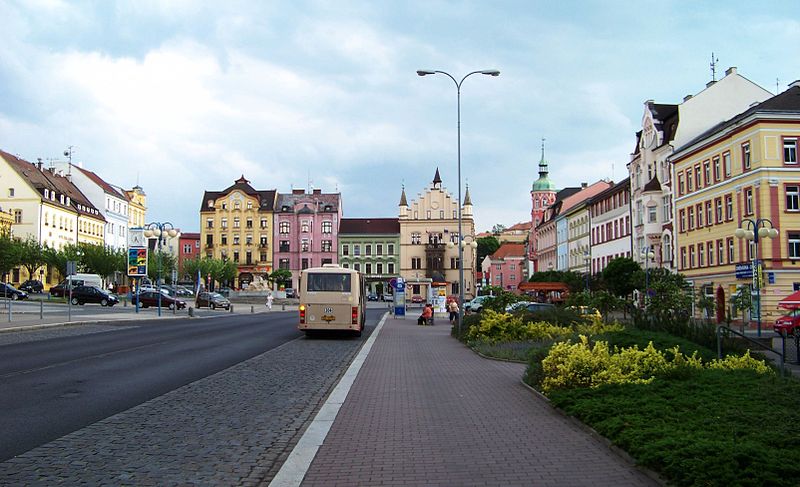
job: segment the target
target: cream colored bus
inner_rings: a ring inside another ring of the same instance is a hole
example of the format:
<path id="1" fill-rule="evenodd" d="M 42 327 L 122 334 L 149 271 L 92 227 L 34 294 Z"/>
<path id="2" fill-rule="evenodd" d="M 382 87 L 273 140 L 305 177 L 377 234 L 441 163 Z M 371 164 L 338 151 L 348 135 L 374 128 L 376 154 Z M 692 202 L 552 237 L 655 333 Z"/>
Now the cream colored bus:
<path id="1" fill-rule="evenodd" d="M 321 267 L 305 269 L 301 272 L 299 287 L 299 329 L 309 334 L 314 331 L 331 330 L 349 331 L 357 336 L 361 335 L 365 323 L 366 291 L 364 279 L 361 273 L 352 269 L 343 268 L 335 264 L 326 264 Z"/>

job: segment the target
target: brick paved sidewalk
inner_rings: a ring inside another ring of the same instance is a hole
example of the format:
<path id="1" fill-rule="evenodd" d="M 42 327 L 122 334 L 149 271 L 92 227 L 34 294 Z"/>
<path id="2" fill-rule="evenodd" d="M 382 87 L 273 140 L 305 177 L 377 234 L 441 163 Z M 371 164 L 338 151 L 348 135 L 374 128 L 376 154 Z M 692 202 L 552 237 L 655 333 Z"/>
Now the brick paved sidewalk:
<path id="1" fill-rule="evenodd" d="M 388 319 L 304 479 L 303 486 L 370 485 L 468 486 L 472 485 L 635 486 L 657 484 L 613 452 L 604 444 L 552 409 L 550 405 L 521 384 L 523 365 L 483 359 L 449 336 L 449 325 L 421 327 L 410 316 L 406 320 Z"/>

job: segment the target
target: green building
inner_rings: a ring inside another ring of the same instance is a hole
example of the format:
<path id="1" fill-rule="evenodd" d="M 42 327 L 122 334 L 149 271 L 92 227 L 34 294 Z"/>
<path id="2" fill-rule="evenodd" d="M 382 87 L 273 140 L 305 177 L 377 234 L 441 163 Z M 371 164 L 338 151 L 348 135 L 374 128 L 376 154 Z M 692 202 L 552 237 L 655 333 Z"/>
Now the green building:
<path id="1" fill-rule="evenodd" d="M 339 234 L 339 250 L 338 261 L 342 267 L 351 268 L 363 273 L 366 279 L 368 291 L 380 295 L 392 293 L 388 282 L 393 278 L 398 277 L 400 268 L 400 226 L 397 218 L 343 218 L 340 223 Z"/>

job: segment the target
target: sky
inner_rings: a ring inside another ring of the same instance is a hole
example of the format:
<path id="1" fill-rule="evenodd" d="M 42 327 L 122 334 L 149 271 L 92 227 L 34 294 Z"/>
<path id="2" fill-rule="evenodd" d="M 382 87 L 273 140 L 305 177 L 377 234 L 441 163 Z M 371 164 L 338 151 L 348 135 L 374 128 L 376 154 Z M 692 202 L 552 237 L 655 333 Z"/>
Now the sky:
<path id="1" fill-rule="evenodd" d="M 255 189 L 288 192 L 293 188 L 317 188 L 325 192 L 341 192 L 344 217 L 396 217 L 402 186 L 411 201 L 429 186 L 438 167 L 446 190 L 458 195 L 458 92 L 454 81 L 443 75 L 417 77 L 417 69 L 442 70 L 459 80 L 473 70 L 498 69 L 500 77 L 472 75 L 461 84 L 461 158 L 462 194 L 469 187 L 478 232 L 530 220 L 530 189 L 537 177 L 543 137 L 551 178 L 559 189 L 605 179 L 624 180 L 646 100 L 672 104 L 703 90 L 711 78 L 711 53 L 718 59 L 716 77 L 721 78 L 728 67 L 770 91 L 783 90 L 799 77 L 800 24 L 795 1 L 513 1 L 229 1 L 152 0 L 122 1 L 0 0 L 3 34 L 0 41 L 0 148 L 29 161 L 65 160 L 64 151 L 73 146 L 73 160 L 122 188 L 139 184 L 148 196 L 147 221 L 170 222 L 184 231 L 199 231 L 203 191 L 222 191 L 243 174 Z"/>

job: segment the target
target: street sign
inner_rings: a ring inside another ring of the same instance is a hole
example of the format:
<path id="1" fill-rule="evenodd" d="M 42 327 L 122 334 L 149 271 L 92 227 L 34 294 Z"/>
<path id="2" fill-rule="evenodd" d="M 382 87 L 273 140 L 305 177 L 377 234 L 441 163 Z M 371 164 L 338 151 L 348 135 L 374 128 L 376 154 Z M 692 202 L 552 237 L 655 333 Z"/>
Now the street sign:
<path id="1" fill-rule="evenodd" d="M 744 264 L 735 264 L 735 277 L 738 279 L 751 279 L 753 274 L 752 269 L 752 263 L 746 263 Z"/>
<path id="2" fill-rule="evenodd" d="M 127 243 L 128 248 L 139 248 L 148 246 L 147 239 L 144 235 L 144 228 L 130 228 L 128 231 L 128 239 Z"/>
<path id="3" fill-rule="evenodd" d="M 773 272 L 769 272 L 767 273 L 768 277 L 768 284 L 775 284 L 775 273 Z"/>
<path id="4" fill-rule="evenodd" d="M 66 264 L 66 274 L 69 276 L 73 275 L 77 273 L 76 269 L 77 265 L 76 261 L 67 261 Z"/>
<path id="5" fill-rule="evenodd" d="M 148 248 L 128 248 L 128 277 L 143 277 L 147 275 Z"/>

